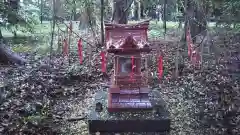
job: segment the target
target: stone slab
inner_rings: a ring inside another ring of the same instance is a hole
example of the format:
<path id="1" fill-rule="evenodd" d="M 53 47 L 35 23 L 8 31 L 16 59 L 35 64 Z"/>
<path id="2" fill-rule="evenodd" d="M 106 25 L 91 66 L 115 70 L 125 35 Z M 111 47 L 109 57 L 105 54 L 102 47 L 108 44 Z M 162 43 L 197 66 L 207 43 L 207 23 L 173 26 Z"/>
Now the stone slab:
<path id="1" fill-rule="evenodd" d="M 101 91 L 96 94 L 95 100 L 93 104 L 93 108 L 91 108 L 88 122 L 89 130 L 90 133 L 99 132 L 103 133 L 118 132 L 161 132 L 159 133 L 165 132 L 169 132 L 170 130 L 170 123 L 169 112 L 164 108 L 166 107 L 161 107 L 159 106 L 165 104 L 163 103 L 156 103 L 159 102 L 163 102 L 163 100 L 161 100 L 157 101 L 157 98 L 151 98 L 152 104 L 155 108 L 151 111 L 128 112 L 119 112 L 109 113 L 107 109 L 107 92 L 105 91 Z M 100 112 L 96 112 L 95 109 L 94 105 L 100 102 L 103 106 L 103 110 Z M 156 96 L 160 96 L 154 92 L 149 95 L 151 95 L 152 94 Z M 156 108 L 159 112 L 155 112 Z"/>

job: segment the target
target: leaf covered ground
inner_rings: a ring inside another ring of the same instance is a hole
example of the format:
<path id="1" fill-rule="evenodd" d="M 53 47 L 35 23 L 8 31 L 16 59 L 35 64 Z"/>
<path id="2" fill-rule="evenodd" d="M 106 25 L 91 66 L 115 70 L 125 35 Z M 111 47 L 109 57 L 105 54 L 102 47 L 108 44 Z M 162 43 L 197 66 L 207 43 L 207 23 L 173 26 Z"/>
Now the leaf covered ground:
<path id="1" fill-rule="evenodd" d="M 88 134 L 87 127 L 87 120 L 74 121 L 88 115 L 89 109 L 94 99 L 94 94 L 103 87 L 101 84 L 105 83 L 106 77 L 100 72 L 100 68 L 97 52 L 93 57 L 91 72 L 87 66 L 87 60 L 83 65 L 79 65 L 77 56 L 71 57 L 72 61 L 69 67 L 68 62 L 62 56 L 54 55 L 51 63 L 49 63 L 49 57 L 44 57 L 26 66 L 22 67 L 1 67 L 2 80 L 9 80 L 1 84 L 0 111 L 0 133 L 5 135 L 10 134 L 52 134 L 81 135 Z M 204 56 L 204 66 L 203 70 L 194 70 L 185 59 L 185 67 L 182 75 L 177 78 L 169 78 L 173 73 L 173 69 L 176 51 L 176 43 L 165 45 L 156 42 L 155 46 L 161 48 L 165 54 L 164 63 L 165 75 L 161 83 L 156 79 L 153 80 L 154 87 L 161 92 L 164 99 L 170 112 L 172 121 L 171 128 L 172 126 L 171 135 L 203 135 L 207 134 L 212 135 L 236 135 L 240 133 L 240 98 L 239 83 L 240 85 L 239 66 L 239 46 L 240 36 L 236 34 L 221 35 L 215 33 L 210 36 L 212 42 L 207 44 L 211 47 L 211 51 L 208 55 Z M 152 70 L 156 72 L 156 66 L 152 66 Z"/>

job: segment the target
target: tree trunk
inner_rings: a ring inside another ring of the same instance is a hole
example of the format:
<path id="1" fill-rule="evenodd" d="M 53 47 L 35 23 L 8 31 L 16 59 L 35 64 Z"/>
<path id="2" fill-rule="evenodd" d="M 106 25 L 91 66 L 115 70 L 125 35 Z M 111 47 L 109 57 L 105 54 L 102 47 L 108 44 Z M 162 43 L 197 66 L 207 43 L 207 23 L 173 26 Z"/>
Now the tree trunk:
<path id="1" fill-rule="evenodd" d="M 22 58 L 17 54 L 15 53 L 10 49 L 3 43 L 3 39 L 1 39 L 0 46 L 0 63 L 7 64 L 15 64 L 22 65 L 26 63 L 26 60 Z"/>
<path id="2" fill-rule="evenodd" d="M 140 1 L 140 14 L 141 18 L 142 18 L 146 17 L 144 16 L 145 12 L 144 14 L 145 9 L 144 11 L 144 6 L 143 1 Z"/>
<path id="3" fill-rule="evenodd" d="M 80 18 L 79 29 L 84 29 L 84 30 L 88 27 L 88 23 L 89 21 L 87 16 L 87 12 L 85 9 L 81 14 Z"/>
<path id="4" fill-rule="evenodd" d="M 204 35 L 206 34 L 207 20 L 205 16 L 206 8 L 202 7 L 204 5 L 202 4 L 197 4 L 200 5 L 199 8 L 196 3 L 192 2 L 193 1 L 188 0 L 187 12 L 190 28 L 191 34 L 193 41 L 193 43 L 196 43 L 197 36 L 200 35 Z M 187 24 L 187 22 L 184 23 Z"/>
<path id="5" fill-rule="evenodd" d="M 138 9 L 137 0 L 134 0 L 134 20 L 138 20 Z"/>
<path id="6" fill-rule="evenodd" d="M 128 0 L 114 0 L 114 6 L 113 21 L 114 23 L 123 24 L 127 24 L 128 18 L 128 12 L 130 5 L 129 7 L 128 3 L 129 5 Z M 131 4 L 134 1 L 132 0 Z"/>
<path id="7" fill-rule="evenodd" d="M 194 38 L 196 34 L 197 25 L 196 24 L 196 20 L 194 20 L 195 16 L 194 11 L 196 7 L 195 8 L 195 3 L 189 0 L 187 0 L 187 6 L 186 10 L 187 20 L 185 20 L 185 27 L 186 25 L 185 29 L 185 33 L 187 30 L 189 25 L 190 29 L 190 33 L 193 41 L 194 44 L 195 42 L 195 38 Z M 186 38 L 186 33 L 185 36 Z"/>
<path id="8" fill-rule="evenodd" d="M 134 19 L 137 20 L 135 21 L 140 20 L 141 16 L 141 4 L 139 0 L 134 0 Z"/>
<path id="9" fill-rule="evenodd" d="M 75 21 L 76 21 L 77 15 L 76 11 L 77 13 L 76 0 L 74 0 L 73 3 L 72 17 L 72 20 Z"/>
<path id="10" fill-rule="evenodd" d="M 138 4 L 138 15 L 139 19 L 138 17 L 139 21 L 141 18 L 141 4 L 140 0 L 139 0 L 137 4 Z"/>
<path id="11" fill-rule="evenodd" d="M 55 12 L 56 16 L 63 17 L 64 15 L 62 13 L 62 8 L 63 2 L 62 4 L 60 0 L 57 0 L 55 4 L 56 8 L 55 7 L 56 12 L 55 10 L 56 14 Z"/>
<path id="12" fill-rule="evenodd" d="M 0 63 L 7 64 L 17 64 L 21 65 L 26 63 L 26 60 L 22 58 L 18 55 L 15 53 L 10 49 L 3 43 L 3 37 L 2 32 L 0 27 Z"/>
<path id="13" fill-rule="evenodd" d="M 190 32 L 192 39 L 193 45 L 200 44 L 201 44 L 200 48 L 195 48 L 198 46 L 193 46 L 193 48 L 197 50 L 198 54 L 200 49 L 201 53 L 200 51 L 201 63 L 203 60 L 202 56 L 203 54 L 203 45 L 201 42 L 205 39 L 201 39 L 201 38 L 206 36 L 207 32 L 206 30 L 207 28 L 207 20 L 205 16 L 206 15 L 207 15 L 208 10 L 208 6 L 205 5 L 209 2 L 206 0 L 202 1 L 198 1 L 199 3 L 194 2 L 190 0 L 185 0 L 186 4 L 185 21 L 185 28 L 184 41 L 186 41 L 186 34 L 188 26 L 190 27 Z M 184 48 L 186 47 L 185 45 Z"/>
<path id="14" fill-rule="evenodd" d="M 112 6 L 113 8 L 112 1 L 110 0 L 105 0 L 104 4 L 105 6 L 105 11 L 104 16 L 106 21 L 110 22 L 111 21 L 112 13 L 113 15 L 112 11 L 113 13 Z"/>

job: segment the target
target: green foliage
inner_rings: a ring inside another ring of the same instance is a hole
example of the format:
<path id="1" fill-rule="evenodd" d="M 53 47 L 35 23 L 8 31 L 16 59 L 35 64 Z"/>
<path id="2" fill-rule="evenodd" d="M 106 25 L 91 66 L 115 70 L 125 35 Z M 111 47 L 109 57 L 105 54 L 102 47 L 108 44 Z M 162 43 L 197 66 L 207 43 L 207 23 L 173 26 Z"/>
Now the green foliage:
<path id="1" fill-rule="evenodd" d="M 21 3 L 20 2 L 19 7 L 17 10 L 13 9 L 7 5 L 4 4 L 4 2 L 0 2 L 0 18 L 3 20 L 1 24 L 0 25 L 1 28 L 4 28 L 10 31 L 16 36 L 17 33 L 15 32 L 20 31 L 25 33 L 28 32 L 33 32 L 33 29 L 35 25 L 39 23 L 39 9 L 35 6 L 31 4 L 26 3 Z"/>
<path id="2" fill-rule="evenodd" d="M 223 9 L 224 14 L 230 15 L 235 18 L 238 17 L 239 17 L 240 13 L 240 1 L 238 0 L 228 0 L 224 1 L 224 2 L 223 6 L 222 6 L 224 10 Z"/>

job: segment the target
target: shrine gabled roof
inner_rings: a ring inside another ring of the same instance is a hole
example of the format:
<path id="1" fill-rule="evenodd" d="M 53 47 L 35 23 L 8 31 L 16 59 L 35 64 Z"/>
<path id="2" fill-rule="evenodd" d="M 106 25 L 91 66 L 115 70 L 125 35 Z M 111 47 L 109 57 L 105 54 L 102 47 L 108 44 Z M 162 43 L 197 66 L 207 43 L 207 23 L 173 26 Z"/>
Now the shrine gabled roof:
<path id="1" fill-rule="evenodd" d="M 149 47 L 147 40 L 147 31 L 149 23 L 149 21 L 147 21 L 143 22 L 134 24 L 105 24 L 106 34 L 106 45 L 107 49 L 122 49 L 124 48 L 139 49 L 147 47 Z"/>
<path id="2" fill-rule="evenodd" d="M 122 38 L 114 42 L 113 41 L 115 40 L 109 40 L 107 43 L 107 49 L 130 49 L 128 48 L 134 49 L 149 48 L 149 45 L 147 41 L 143 39 L 141 40 L 136 40 L 136 38 L 131 35 L 128 36 L 124 38 Z"/>

